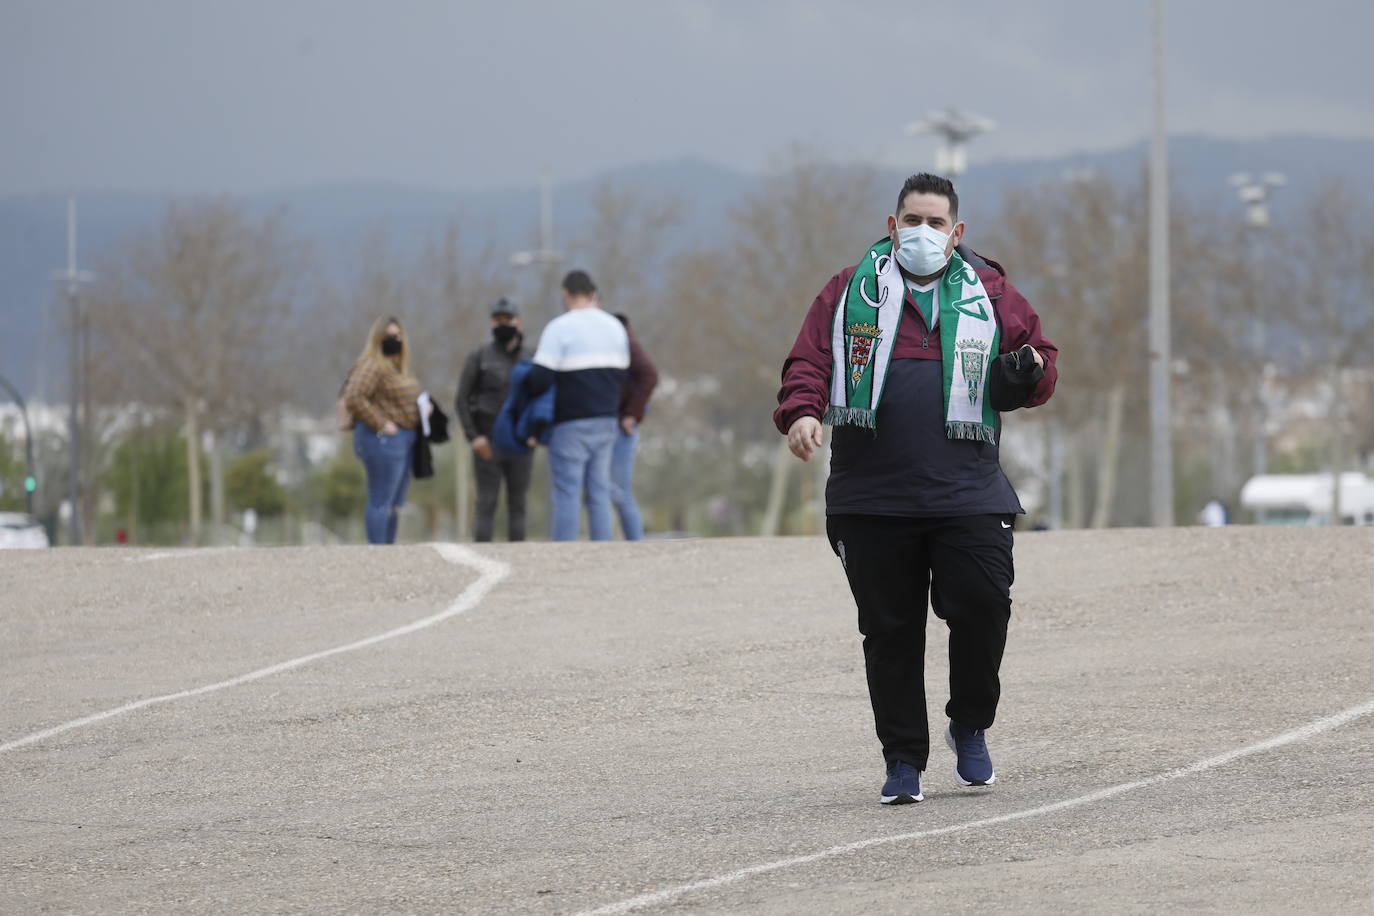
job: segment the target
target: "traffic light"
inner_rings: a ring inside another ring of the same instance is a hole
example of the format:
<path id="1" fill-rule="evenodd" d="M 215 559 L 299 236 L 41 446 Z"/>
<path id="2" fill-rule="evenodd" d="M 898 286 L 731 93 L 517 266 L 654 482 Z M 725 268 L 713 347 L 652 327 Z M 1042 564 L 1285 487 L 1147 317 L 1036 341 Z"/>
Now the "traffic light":
<path id="1" fill-rule="evenodd" d="M 26 476 L 24 482 L 24 487 L 26 492 L 31 493 L 35 492 L 37 484 L 36 478 L 32 476 Z"/>

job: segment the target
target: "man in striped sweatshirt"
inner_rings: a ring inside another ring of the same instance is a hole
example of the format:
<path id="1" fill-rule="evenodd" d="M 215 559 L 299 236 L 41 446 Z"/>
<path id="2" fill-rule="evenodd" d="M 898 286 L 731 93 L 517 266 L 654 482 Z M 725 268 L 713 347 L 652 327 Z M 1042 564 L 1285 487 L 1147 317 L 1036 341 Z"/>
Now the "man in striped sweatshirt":
<path id="1" fill-rule="evenodd" d="M 566 311 L 547 325 L 540 336 L 532 367 L 525 380 L 525 391 L 535 397 L 555 384 L 554 422 L 548 440 L 553 510 L 551 536 L 557 542 L 577 539 L 584 494 L 591 540 L 610 540 L 614 529 L 610 492 L 610 464 L 617 433 L 621 390 L 630 362 L 628 335 L 620 321 L 600 308 L 595 284 L 585 271 L 573 270 L 563 279 L 562 294 Z"/>

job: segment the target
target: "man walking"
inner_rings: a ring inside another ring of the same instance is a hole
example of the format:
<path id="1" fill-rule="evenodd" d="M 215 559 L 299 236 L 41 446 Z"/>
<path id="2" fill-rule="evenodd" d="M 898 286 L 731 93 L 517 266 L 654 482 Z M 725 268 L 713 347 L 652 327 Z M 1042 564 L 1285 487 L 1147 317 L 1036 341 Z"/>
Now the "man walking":
<path id="1" fill-rule="evenodd" d="M 490 307 L 492 340 L 473 350 L 465 360 L 455 402 L 456 411 L 473 452 L 477 499 L 474 538 L 479 543 L 493 540 L 496 511 L 503 479 L 506 487 L 508 539 L 513 542 L 526 538 L 526 499 L 531 477 L 533 454 L 515 454 L 501 450 L 491 441 L 492 428 L 507 396 L 512 367 L 529 356 L 523 344 L 522 326 L 517 305 L 503 296 Z"/>
<path id="2" fill-rule="evenodd" d="M 584 493 L 591 540 L 610 540 L 613 530 L 610 490 L 610 464 L 619 426 L 617 421 L 622 387 L 630 361 L 627 332 L 621 322 L 599 307 L 596 287 L 587 273 L 576 269 L 565 276 L 561 289 L 566 311 L 544 327 L 524 386 L 527 393 L 534 397 L 555 384 L 553 425 L 549 434 L 549 461 L 552 490 L 552 539 L 564 542 L 577 539 Z"/>
<path id="3" fill-rule="evenodd" d="M 1013 521 L 1024 509 L 999 465 L 1000 411 L 1042 404 L 1053 394 L 1058 349 L 1041 334 L 1039 317 L 997 264 L 960 245 L 966 227 L 958 219 L 958 196 L 949 180 L 922 172 L 905 180 L 884 238 L 828 282 L 811 307 L 784 365 L 775 422 L 796 457 L 806 461 L 822 442 L 822 422 L 834 425 L 831 466 L 826 492 L 828 537 L 843 566 L 856 603 L 870 697 L 887 773 L 879 800 L 884 804 L 919 803 L 930 751 L 923 670 L 927 601 L 949 628 L 950 690 L 945 737 L 956 757 L 955 780 L 961 786 L 991 786 L 996 778 L 985 738 L 1000 697 L 999 673 L 1011 607 Z"/>

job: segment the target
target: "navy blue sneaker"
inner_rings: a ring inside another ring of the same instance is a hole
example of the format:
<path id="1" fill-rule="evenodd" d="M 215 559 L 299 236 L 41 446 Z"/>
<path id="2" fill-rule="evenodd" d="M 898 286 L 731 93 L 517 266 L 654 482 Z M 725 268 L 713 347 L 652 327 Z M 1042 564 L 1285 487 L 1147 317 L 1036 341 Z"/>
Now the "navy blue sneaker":
<path id="1" fill-rule="evenodd" d="M 887 768 L 887 778 L 882 788 L 880 800 L 883 805 L 893 805 L 908 804 L 923 801 L 924 797 L 921 790 L 921 772 L 911 764 L 898 760 L 889 764 Z"/>
<path id="2" fill-rule="evenodd" d="M 950 719 L 944 738 L 948 746 L 956 755 L 955 779 L 959 784 L 966 787 L 977 786 L 990 786 L 996 781 L 992 763 L 987 748 L 983 729 L 967 729 Z"/>

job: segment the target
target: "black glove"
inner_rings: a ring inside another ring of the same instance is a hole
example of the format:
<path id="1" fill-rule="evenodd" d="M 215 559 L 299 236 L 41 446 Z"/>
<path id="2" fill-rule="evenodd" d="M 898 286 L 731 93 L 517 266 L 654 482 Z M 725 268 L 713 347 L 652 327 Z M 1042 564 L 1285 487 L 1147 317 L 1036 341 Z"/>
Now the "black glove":
<path id="1" fill-rule="evenodd" d="M 1001 355 L 993 363 L 990 375 L 988 393 L 990 405 L 997 411 L 1003 412 L 1021 408 L 1030 397 L 1038 383 L 1045 375 L 1043 368 L 1036 363 L 1033 346 L 1027 344 L 1015 351 Z"/>
<path id="2" fill-rule="evenodd" d="M 1043 369 L 1036 361 L 1034 348 L 1027 343 L 1013 353 L 1006 354 L 999 358 L 1006 361 L 1009 375 L 1016 377 L 1023 377 L 1028 379 L 1033 385 L 1043 379 L 1045 374 Z"/>

